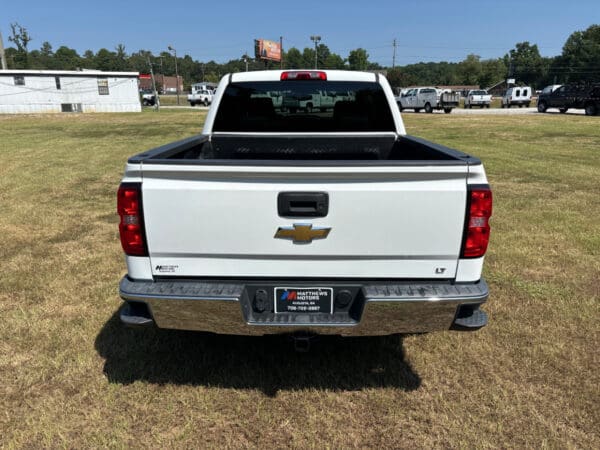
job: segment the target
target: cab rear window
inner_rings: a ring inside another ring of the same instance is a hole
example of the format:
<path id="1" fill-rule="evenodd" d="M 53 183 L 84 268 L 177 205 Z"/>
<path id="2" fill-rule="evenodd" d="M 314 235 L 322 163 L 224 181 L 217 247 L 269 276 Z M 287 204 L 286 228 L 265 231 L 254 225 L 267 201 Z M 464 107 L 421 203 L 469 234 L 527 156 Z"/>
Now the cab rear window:
<path id="1" fill-rule="evenodd" d="M 391 111 L 383 90 L 379 83 L 359 82 L 345 82 L 306 80 L 291 80 L 272 82 L 241 82 L 228 85 L 219 106 L 213 128 L 217 132 L 375 132 L 394 131 L 395 127 Z"/>

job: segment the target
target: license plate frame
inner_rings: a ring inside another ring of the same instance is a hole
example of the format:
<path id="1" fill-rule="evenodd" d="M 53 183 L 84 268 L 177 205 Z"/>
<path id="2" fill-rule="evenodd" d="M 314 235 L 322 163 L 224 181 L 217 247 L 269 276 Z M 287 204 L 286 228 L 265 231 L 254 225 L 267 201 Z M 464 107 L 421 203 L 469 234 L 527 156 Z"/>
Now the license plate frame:
<path id="1" fill-rule="evenodd" d="M 279 286 L 274 288 L 274 312 L 277 314 L 283 313 L 300 314 L 308 313 L 312 314 L 317 313 L 322 313 L 333 314 L 333 287 L 307 287 Z M 283 294 L 287 292 L 287 296 Z"/>

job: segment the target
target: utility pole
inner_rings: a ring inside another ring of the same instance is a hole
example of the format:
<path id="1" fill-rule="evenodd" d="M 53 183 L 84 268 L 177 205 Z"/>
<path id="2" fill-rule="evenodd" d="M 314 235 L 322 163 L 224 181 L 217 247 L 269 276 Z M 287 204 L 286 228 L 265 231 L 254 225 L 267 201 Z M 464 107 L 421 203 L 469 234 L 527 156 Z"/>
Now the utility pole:
<path id="1" fill-rule="evenodd" d="M 393 44 L 393 56 L 392 69 L 396 68 L 395 67 L 396 53 L 397 42 L 395 38 L 394 37 Z"/>
<path id="2" fill-rule="evenodd" d="M 313 42 L 314 40 L 315 50 L 315 69 L 317 69 L 317 60 L 318 62 L 317 55 L 317 50 L 318 42 L 320 42 L 321 38 L 321 36 L 317 35 L 311 35 L 310 38 Z"/>
<path id="3" fill-rule="evenodd" d="M 5 54 L 4 49 L 2 35 L 0 31 L 0 54 L 1 66 L 2 70 L 7 70 L 7 67 Z"/>
<path id="4" fill-rule="evenodd" d="M 150 56 L 147 56 L 147 62 L 149 66 L 150 70 L 154 96 L 155 100 L 155 110 L 159 112 L 160 104 L 160 100 L 156 89 L 155 76 L 154 78 L 153 66 L 150 60 Z"/>
<path id="5" fill-rule="evenodd" d="M 176 87 L 177 103 L 178 107 L 180 105 L 179 90 L 179 80 L 178 69 L 177 56 L 176 49 L 169 45 L 168 48 L 169 51 L 173 51 L 175 60 L 176 80 Z"/>
<path id="6" fill-rule="evenodd" d="M 283 38 L 284 37 L 280 36 L 280 69 L 283 69 Z"/>
<path id="7" fill-rule="evenodd" d="M 246 53 L 243 58 L 243 60 L 245 64 L 245 71 L 248 72 L 248 56 Z"/>

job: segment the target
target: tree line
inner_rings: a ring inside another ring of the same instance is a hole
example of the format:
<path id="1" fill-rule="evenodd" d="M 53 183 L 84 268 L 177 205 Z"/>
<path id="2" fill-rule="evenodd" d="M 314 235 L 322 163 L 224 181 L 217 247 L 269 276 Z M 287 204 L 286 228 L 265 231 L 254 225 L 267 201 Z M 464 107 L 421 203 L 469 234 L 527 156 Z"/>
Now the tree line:
<path id="1" fill-rule="evenodd" d="M 361 48 L 353 49 L 345 58 L 333 52 L 324 43 L 317 46 L 317 67 L 324 69 L 332 69 L 385 71 L 392 86 L 398 87 L 416 85 L 477 85 L 483 88 L 490 87 L 508 78 L 514 78 L 518 84 L 527 85 L 539 89 L 549 84 L 573 82 L 600 82 L 600 25 L 592 25 L 585 30 L 572 33 L 564 44 L 561 54 L 554 57 L 542 57 L 536 44 L 525 42 L 518 43 L 502 57 L 494 59 L 483 59 L 475 54 L 469 54 L 461 62 L 424 62 L 391 68 L 369 61 L 368 50 Z M 76 70 L 81 68 L 108 71 L 135 71 L 148 74 L 151 68 L 156 73 L 171 76 L 175 75 L 175 57 L 165 50 L 158 54 L 145 50 L 127 53 L 124 45 L 120 44 L 112 50 L 102 48 L 96 52 L 87 49 L 81 56 L 75 49 L 63 46 L 55 50 L 49 42 L 44 41 L 39 49 L 30 50 L 31 36 L 26 28 L 16 23 L 11 25 L 11 34 L 8 39 L 14 45 L 5 49 L 8 69 Z M 187 54 L 177 58 L 177 68 L 186 86 L 199 81 L 217 82 L 225 73 L 279 68 L 281 63 L 260 61 L 245 55 L 224 63 L 197 61 Z M 312 68 L 315 63 L 315 49 L 307 47 L 302 50 L 292 47 L 283 52 L 283 67 L 287 69 Z"/>

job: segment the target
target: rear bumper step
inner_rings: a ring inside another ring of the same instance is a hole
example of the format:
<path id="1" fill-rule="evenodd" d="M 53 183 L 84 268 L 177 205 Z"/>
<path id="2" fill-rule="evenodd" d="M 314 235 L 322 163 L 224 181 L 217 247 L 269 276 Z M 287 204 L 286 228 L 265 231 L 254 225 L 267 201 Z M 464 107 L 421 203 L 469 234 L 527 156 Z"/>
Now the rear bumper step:
<path id="1" fill-rule="evenodd" d="M 426 332 L 446 329 L 465 330 L 479 329 L 487 323 L 487 314 L 478 308 L 488 298 L 488 287 L 483 279 L 476 283 L 454 284 L 447 282 L 416 283 L 380 282 L 375 283 L 357 280 L 311 281 L 287 280 L 251 280 L 239 282 L 207 281 L 135 281 L 124 276 L 120 284 L 120 295 L 126 302 L 120 313 L 121 319 L 126 325 L 141 326 L 154 324 L 162 328 L 196 330 L 226 334 L 255 335 L 299 332 L 360 336 Z M 334 302 L 334 313 L 273 313 L 273 287 L 284 285 L 301 287 L 326 286 L 333 288 L 333 293 L 351 292 L 351 303 L 341 304 Z M 268 293 L 267 307 L 256 308 L 257 292 Z"/>

